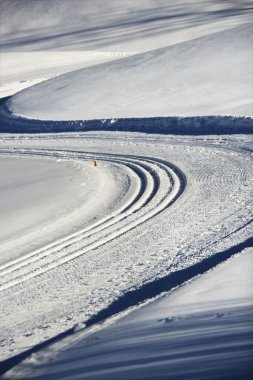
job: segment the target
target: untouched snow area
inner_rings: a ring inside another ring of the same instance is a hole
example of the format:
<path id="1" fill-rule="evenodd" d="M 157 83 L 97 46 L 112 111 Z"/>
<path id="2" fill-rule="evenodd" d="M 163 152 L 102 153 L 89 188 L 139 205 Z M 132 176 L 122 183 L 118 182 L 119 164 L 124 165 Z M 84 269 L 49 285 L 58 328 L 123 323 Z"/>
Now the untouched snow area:
<path id="1" fill-rule="evenodd" d="M 253 307 L 252 303 L 253 291 L 252 273 L 253 269 L 253 248 L 244 251 L 205 274 L 159 298 L 148 303 L 126 316 L 118 317 L 106 324 L 79 333 L 35 354 L 8 373 L 5 379 L 30 378 L 42 379 L 47 377 L 64 380 L 71 379 L 184 379 L 249 379 L 252 373 L 252 362 L 253 334 L 252 327 Z"/>
<path id="2" fill-rule="evenodd" d="M 252 347 L 252 244 L 253 196 L 252 133 L 252 20 L 252 4 L 245 0 L 195 1 L 137 0 L 72 0 L 1 0 L 0 5 L 1 40 L 0 73 L 0 130 L 7 133 L 0 133 L 0 231 L 1 243 L 0 266 L 0 373 L 4 378 L 51 379 L 183 379 L 250 379 Z M 175 133 L 180 122 L 185 123 L 188 135 L 169 135 L 159 116 L 174 115 Z M 136 127 L 126 131 L 124 117 L 157 117 L 157 119 L 136 119 Z M 207 122 L 203 115 L 213 116 L 214 129 L 207 127 L 209 135 L 203 136 L 201 130 Z M 20 127 L 27 126 L 26 131 L 48 131 L 42 134 L 11 133 Z M 73 130 L 68 133 L 53 133 L 65 123 Z M 217 129 L 224 122 L 226 134 L 221 135 Z M 93 120 L 87 126 L 87 119 L 98 119 L 98 131 Z M 83 131 L 75 131 L 76 123 L 83 126 Z M 200 116 L 179 119 L 179 115 Z M 240 118 L 228 118 L 223 115 L 244 116 Z"/>
<path id="3" fill-rule="evenodd" d="M 86 51 L 57 52 L 51 51 L 38 51 L 36 52 L 8 52 L 1 53 L 0 62 L 0 98 L 11 95 L 33 85 L 46 80 L 51 77 L 82 68 L 98 64 L 129 55 L 125 53 L 109 53 Z"/>
<path id="4" fill-rule="evenodd" d="M 112 0 L 98 0 L 94 1 L 84 0 L 72 0 L 70 5 L 69 0 L 54 0 L 53 4 L 42 0 L 33 1 L 29 0 L 1 0 L 1 36 L 0 47 L 2 51 L 23 51 L 54 50 L 60 51 L 69 50 L 94 50 L 114 52 L 122 51 L 135 52 L 141 52 L 170 45 L 231 27 L 242 23 L 251 21 L 252 3 L 247 0 L 222 0 L 218 1 L 206 0 L 166 0 L 122 0 L 118 1 Z"/>
<path id="5" fill-rule="evenodd" d="M 40 0 L 34 2 L 24 1 L 1 1 L 1 36 L 3 84 L 13 81 L 13 62 L 19 62 L 21 73 L 18 80 L 38 79 L 92 65 L 90 59 L 101 62 L 117 58 L 117 52 L 144 53 L 109 63 L 72 72 L 22 92 L 10 100 L 9 107 L 16 114 L 31 118 L 61 120 L 180 115 L 252 115 L 252 64 L 253 60 L 252 45 L 252 5 L 247 1 L 179 1 L 150 0 L 128 1 L 89 1 L 75 0 L 70 7 L 67 0 L 55 0 L 51 6 Z M 32 14 L 38 16 L 33 21 Z M 89 50 L 100 50 L 93 53 Z M 28 70 L 31 77 L 27 77 Z"/>
<path id="6" fill-rule="evenodd" d="M 106 119 L 122 117 L 137 117 L 181 115 L 253 115 L 252 101 L 253 93 L 252 85 L 253 75 L 253 54 L 252 50 L 253 28 L 251 23 L 189 41 L 116 61 L 67 74 L 43 83 L 19 93 L 8 102 L 8 107 L 15 114 L 37 119 L 58 120 Z"/>

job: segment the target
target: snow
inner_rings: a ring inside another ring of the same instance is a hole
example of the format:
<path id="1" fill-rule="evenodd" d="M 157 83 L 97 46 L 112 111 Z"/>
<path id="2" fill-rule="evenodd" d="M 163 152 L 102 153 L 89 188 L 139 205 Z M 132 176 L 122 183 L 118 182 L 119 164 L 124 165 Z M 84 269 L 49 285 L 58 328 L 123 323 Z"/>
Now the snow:
<path id="1" fill-rule="evenodd" d="M 168 370 L 173 378 L 229 378 L 247 378 L 251 370 L 248 358 L 252 349 L 252 247 L 252 213 L 252 45 L 251 5 L 246 1 L 164 1 L 160 0 L 120 1 L 56 0 L 52 2 L 3 0 L 1 4 L 1 97 L 15 94 L 9 100 L 1 99 L 0 134 L 0 200 L 1 231 L 0 282 L 1 303 L 0 318 L 0 371 L 7 378 L 159 378 L 168 378 Z M 175 115 L 164 120 L 158 116 Z M 99 166 L 92 166 L 95 158 Z"/>
<path id="2" fill-rule="evenodd" d="M 180 3 L 176 0 L 147 0 L 123 0 L 119 1 L 115 0 L 98 0 L 94 1 L 84 0 L 72 0 L 71 4 L 66 0 L 55 0 L 46 4 L 44 0 L 37 0 L 33 2 L 26 0 L 1 0 L 1 42 L 0 46 L 2 51 L 28 51 L 55 50 L 59 51 L 82 50 L 94 50 L 114 52 L 124 51 L 131 52 L 142 52 L 188 40 L 251 21 L 252 8 L 247 0 L 223 0 L 216 2 L 209 0 L 181 0 Z"/>
<path id="3" fill-rule="evenodd" d="M 127 53 L 110 53 L 86 51 L 54 52 L 55 51 L 40 51 L 36 52 L 7 52 L 1 53 L 0 64 L 0 98 L 11 95 L 26 88 L 61 74 L 82 68 L 91 66 L 127 56 Z"/>
<path id="4" fill-rule="evenodd" d="M 100 164 L 94 169 L 92 158 L 88 161 L 58 159 L 43 159 L 32 157 L 28 158 L 18 156 L 10 157 L 1 157 L 0 168 L 1 183 L 0 190 L 1 226 L 0 230 L 1 246 L 1 254 L 0 263 L 5 264 L 13 261 L 28 252 L 43 247 L 59 238 L 72 234 L 88 225 L 105 213 L 107 214 L 118 207 L 128 192 L 132 192 L 135 186 L 129 177 L 129 173 L 125 173 L 119 168 Z"/>
<path id="5" fill-rule="evenodd" d="M 36 153 L 43 160 L 50 155 L 59 159 L 62 155 L 66 160 L 79 159 L 95 152 L 98 161 L 108 159 L 114 161 L 120 159 L 124 168 L 127 162 L 144 166 L 139 182 L 141 186 L 141 198 L 136 197 L 127 218 L 121 210 L 113 224 L 103 221 L 104 228 L 96 227 L 96 233 L 87 237 L 87 232 L 81 230 L 74 238 L 56 242 L 55 246 L 46 247 L 38 252 L 30 251 L 31 256 L 24 258 L 25 267 L 17 263 L 14 271 L 5 274 L 1 280 L 1 300 L 2 359 L 7 358 L 79 324 L 84 323 L 104 309 L 126 292 L 140 288 L 147 283 L 155 284 L 151 288 L 160 292 L 157 280 L 179 270 L 189 268 L 205 259 L 239 244 L 252 236 L 252 169 L 250 147 L 252 143 L 250 136 L 203 137 L 187 137 L 152 135 L 92 132 L 67 135 L 3 135 L 1 144 L 4 151 L 21 156 L 26 153 Z M 155 160 L 156 157 L 171 162 L 181 169 L 187 178 L 187 186 L 178 199 L 171 205 L 160 212 L 160 204 L 167 199 L 170 179 L 158 162 L 149 163 L 145 160 Z M 153 194 L 152 187 L 157 174 L 160 182 L 157 194 Z M 109 215 L 105 210 L 101 210 L 102 220 Z M 149 169 L 148 173 L 143 171 L 147 164 Z M 219 254 L 219 260 L 223 261 L 223 254 Z"/>
<path id="6" fill-rule="evenodd" d="M 82 70 L 69 73 L 22 92 L 11 100 L 10 109 L 16 114 L 37 119 L 69 120 L 78 119 L 102 119 L 106 118 L 181 115 L 208 115 L 212 114 L 233 115 L 252 115 L 252 51 L 251 46 L 252 36 L 251 9 L 247 1 L 184 1 L 179 3 L 173 0 L 168 6 L 167 1 L 142 0 L 137 2 L 125 0 L 119 3 L 115 1 L 85 1 L 75 0 L 76 6 L 70 6 L 68 1 L 56 1 L 52 4 L 47 4 L 46 16 L 41 10 L 45 7 L 44 1 L 38 0 L 31 4 L 25 1 L 19 2 L 6 0 L 1 2 L 2 12 L 2 36 L 1 81 L 5 84 L 23 80 L 45 78 L 82 68 Z M 117 62 L 86 68 L 95 62 L 100 63 L 116 58 Z M 139 54 L 126 58 L 126 52 Z M 35 22 L 31 16 L 36 15 Z"/>
<path id="7" fill-rule="evenodd" d="M 140 307 L 124 316 L 115 318 L 99 327 L 82 331 L 33 355 L 11 371 L 4 378 L 30 378 L 48 376 L 52 379 L 112 379 L 154 379 L 179 379 L 185 376 L 189 379 L 228 379 L 241 378 L 248 379 L 252 370 L 251 358 L 253 339 L 251 324 L 253 312 L 253 282 L 251 274 L 253 269 L 253 248 L 244 251 L 214 269 L 182 286 Z M 242 337 L 239 341 L 238 336 Z"/>
<path id="8" fill-rule="evenodd" d="M 186 42 L 121 59 L 94 67 L 87 68 L 58 77 L 21 92 L 13 97 L 8 103 L 8 107 L 14 114 L 36 119 L 55 120 L 111 119 L 115 118 L 164 116 L 173 115 L 252 115 L 252 64 L 253 60 L 252 45 L 252 24 L 250 23 Z"/>

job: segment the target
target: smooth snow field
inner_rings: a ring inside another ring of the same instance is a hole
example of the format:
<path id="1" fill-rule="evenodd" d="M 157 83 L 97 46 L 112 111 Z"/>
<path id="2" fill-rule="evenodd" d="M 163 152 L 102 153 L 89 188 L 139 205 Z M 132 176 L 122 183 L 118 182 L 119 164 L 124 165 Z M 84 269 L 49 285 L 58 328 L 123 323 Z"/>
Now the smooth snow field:
<path id="1" fill-rule="evenodd" d="M 249 380 L 253 372 L 253 290 L 252 276 L 253 264 L 253 218 L 252 111 L 253 91 L 252 4 L 245 0 L 193 1 L 135 0 L 1 0 L 0 5 L 0 329 L 0 375 L 4 379 L 33 379 L 72 380 L 79 379 L 128 380 L 221 379 Z"/>
<path id="2" fill-rule="evenodd" d="M 171 46 L 136 55 L 102 65 L 87 68 L 66 74 L 28 89 L 14 96 L 10 101 L 8 106 L 13 113 L 35 119 L 57 120 L 86 119 L 106 119 L 124 117 L 137 117 L 179 115 L 253 115 L 252 94 L 252 70 L 253 54 L 252 50 L 253 30 L 252 22 L 247 24 Z"/>
<path id="3" fill-rule="evenodd" d="M 124 198 L 131 198 L 131 194 L 135 192 L 135 178 L 131 179 L 127 171 L 123 172 L 117 165 L 101 164 L 94 170 L 92 159 L 85 161 L 58 159 L 40 159 L 36 157 L 16 157 L 14 154 L 12 158 L 1 156 L 0 169 L 1 185 L 0 190 L 1 226 L 0 230 L 1 246 L 0 264 L 11 262 L 32 249 L 42 247 L 60 237 L 79 231 L 81 227 L 85 227 L 105 214 L 109 214 L 122 203 Z"/>

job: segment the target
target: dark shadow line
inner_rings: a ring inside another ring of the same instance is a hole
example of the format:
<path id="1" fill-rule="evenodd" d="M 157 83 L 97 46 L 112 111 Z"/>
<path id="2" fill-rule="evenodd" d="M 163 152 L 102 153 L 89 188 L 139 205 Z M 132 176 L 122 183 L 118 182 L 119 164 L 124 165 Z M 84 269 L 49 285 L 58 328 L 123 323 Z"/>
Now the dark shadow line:
<path id="1" fill-rule="evenodd" d="M 136 132 L 168 135 L 166 134 L 187 135 L 202 135 L 241 134 L 253 134 L 253 118 L 241 116 L 188 116 L 184 117 L 178 116 L 147 117 L 131 118 L 102 119 L 86 120 L 57 121 L 53 120 L 44 120 L 30 119 L 12 114 L 8 107 L 8 101 L 11 97 L 0 98 L 0 133 L 56 133 L 69 132 L 108 131 Z"/>
<path id="2" fill-rule="evenodd" d="M 97 323 L 99 323 L 115 314 L 119 313 L 130 307 L 134 306 L 158 295 L 163 292 L 167 292 L 176 287 L 193 278 L 194 277 L 202 274 L 230 258 L 235 254 L 246 248 L 253 246 L 253 236 L 245 241 L 222 252 L 217 253 L 211 257 L 207 258 L 202 261 L 187 268 L 171 273 L 164 277 L 150 282 L 137 289 L 131 290 L 127 292 L 108 307 L 89 319 L 86 323 L 87 328 Z"/>

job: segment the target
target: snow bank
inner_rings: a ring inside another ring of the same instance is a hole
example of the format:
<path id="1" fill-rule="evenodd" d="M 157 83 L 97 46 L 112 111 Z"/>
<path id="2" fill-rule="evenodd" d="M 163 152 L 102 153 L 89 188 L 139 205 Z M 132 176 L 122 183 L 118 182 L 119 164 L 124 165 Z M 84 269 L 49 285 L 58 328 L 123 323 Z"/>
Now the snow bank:
<path id="1" fill-rule="evenodd" d="M 10 367 L 37 351 L 38 356 L 34 355 L 6 376 L 10 378 L 42 376 L 75 379 L 86 373 L 119 378 L 127 377 L 138 368 L 146 377 L 157 378 L 158 371 L 168 377 L 168 368 L 182 379 L 186 374 L 181 372 L 187 367 L 187 377 L 203 379 L 202 369 L 210 370 L 210 379 L 228 364 L 246 371 L 248 348 L 252 343 L 252 296 L 245 283 L 245 268 L 252 272 L 252 261 L 245 257 L 228 271 L 222 267 L 218 274 L 199 278 L 189 286 L 177 290 L 162 302 L 157 302 L 91 339 L 74 333 L 88 325 L 98 329 L 103 318 L 172 288 L 214 266 L 252 243 L 252 190 L 251 186 L 252 170 L 250 136 L 218 138 L 149 136 L 99 132 L 92 134 L 28 136 L 4 135 L 1 140 L 3 154 L 23 154 L 29 149 L 34 154 L 52 155 L 52 150 L 65 159 L 83 158 L 84 152 L 105 152 L 114 160 L 120 155 L 135 156 L 141 163 L 144 155 L 150 161 L 153 156 L 176 164 L 187 176 L 187 185 L 184 192 L 172 206 L 116 238 L 117 224 L 108 233 L 106 229 L 77 241 L 65 239 L 63 248 L 42 247 L 39 258 L 33 245 L 38 243 L 35 233 L 31 234 L 31 246 L 24 261 L 16 262 L 8 272 L 3 268 L 1 300 L 1 356 L 9 359 Z M 0 47 L 11 64 L 5 73 L 6 83 L 62 73 L 80 65 L 81 69 L 44 82 L 21 92 L 7 101 L 2 99 L 0 109 L 0 132 L 49 132 L 102 130 L 107 131 L 129 131 L 166 134 L 206 134 L 253 133 L 252 116 L 252 44 L 251 7 L 247 0 L 182 0 L 96 1 L 70 0 L 1 0 L 1 38 Z M 80 196 L 95 196 L 101 203 L 98 212 L 110 218 L 112 207 L 116 206 L 127 189 L 120 173 L 111 171 L 111 180 L 106 179 L 108 200 L 96 194 L 99 189 L 104 193 L 99 177 L 95 189 L 86 187 Z M 85 55 L 78 57 L 79 50 L 117 51 L 143 53 L 88 68 Z M 155 178 L 153 190 L 150 182 L 148 188 L 160 200 L 169 187 L 161 168 L 146 163 L 145 170 Z M 69 198 L 76 204 L 75 184 L 82 180 L 82 174 L 66 186 L 70 196 L 53 202 L 67 207 Z M 78 207 L 79 223 L 68 217 L 71 228 L 78 228 L 87 221 L 87 205 L 83 202 L 84 210 Z M 35 195 L 28 183 L 18 206 L 31 214 L 29 193 Z M 15 186 L 0 189 L 6 200 L 16 199 Z M 148 204 L 133 214 L 133 218 L 140 218 L 154 206 L 153 197 Z M 54 192 L 54 173 L 51 181 L 44 180 L 40 187 Z M 16 164 L 13 179 L 25 180 Z M 3 188 L 8 180 L 8 170 L 2 170 Z M 28 169 L 27 175 L 36 182 L 37 174 Z M 51 238 L 60 247 L 55 232 L 50 230 Z M 62 338 L 68 335 L 70 339 L 67 349 Z M 47 346 L 50 339 L 58 342 L 56 346 Z M 21 240 L 17 239 L 16 244 L 22 252 Z M 18 255 L 17 249 L 12 249 L 10 255 Z M 94 218 L 99 216 L 92 206 Z M 16 210 L 12 207 L 11 214 L 15 216 Z M 210 303 L 204 303 L 208 294 Z M 113 184 L 119 191 L 112 191 Z"/>
<path id="2" fill-rule="evenodd" d="M 253 134 L 253 120 L 251 117 L 215 116 L 204 116 L 182 117 L 178 116 L 170 117 L 131 118 L 108 119 L 96 120 L 81 120 L 65 121 L 43 120 L 30 119 L 16 116 L 11 113 L 6 106 L 6 101 L 3 99 L 0 105 L 0 133 L 39 133 L 68 132 L 81 131 L 85 132 L 92 131 L 110 131 L 133 132 L 154 133 L 159 134 L 194 135 L 229 134 Z"/>

